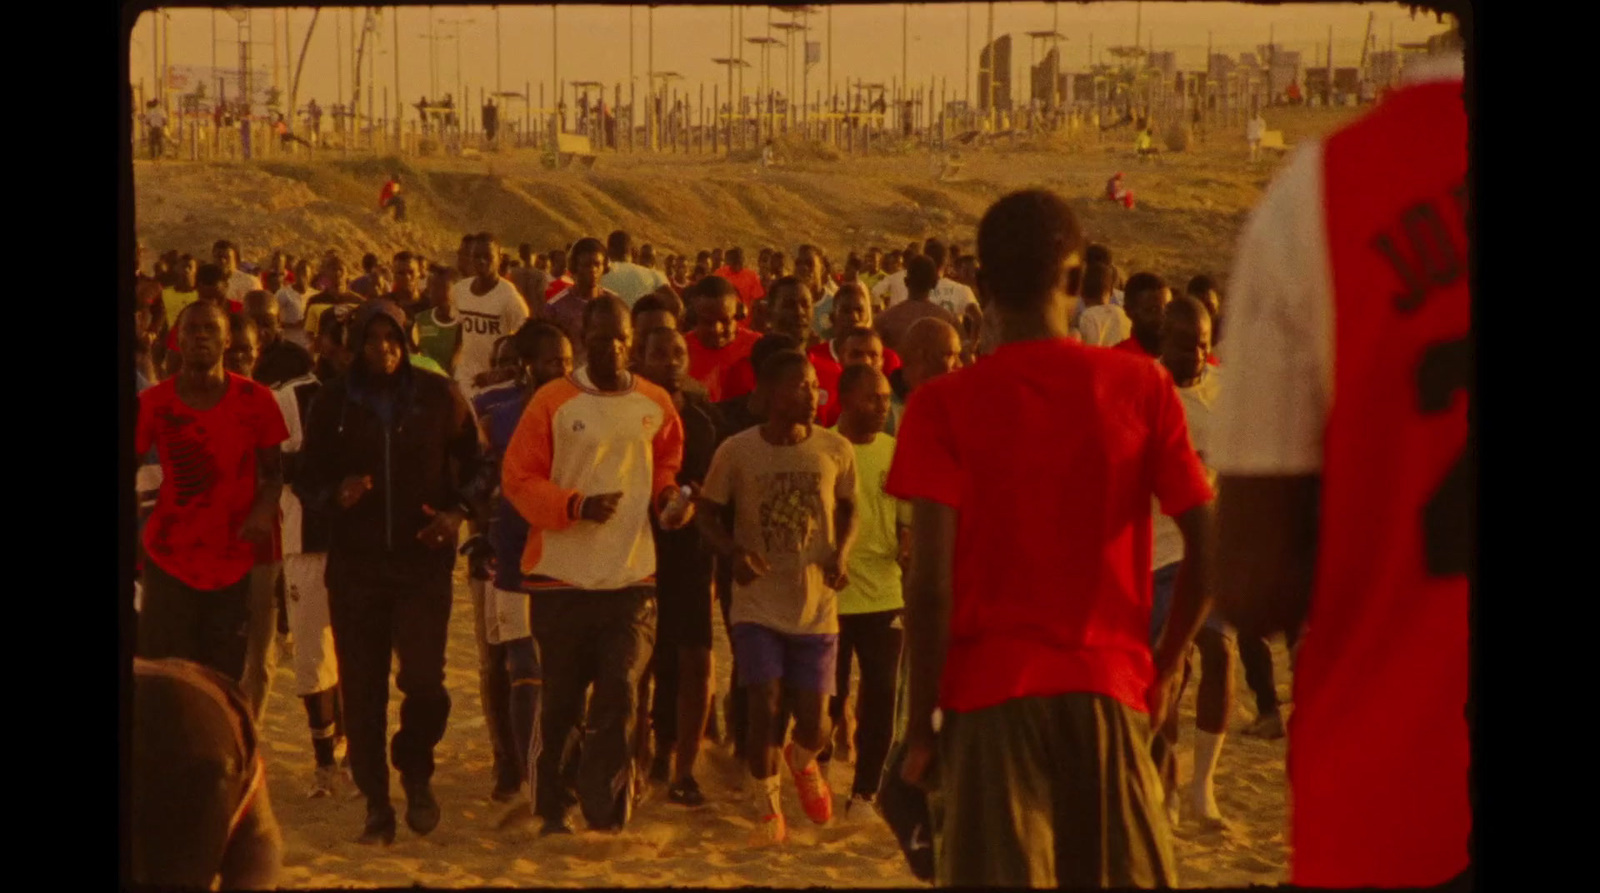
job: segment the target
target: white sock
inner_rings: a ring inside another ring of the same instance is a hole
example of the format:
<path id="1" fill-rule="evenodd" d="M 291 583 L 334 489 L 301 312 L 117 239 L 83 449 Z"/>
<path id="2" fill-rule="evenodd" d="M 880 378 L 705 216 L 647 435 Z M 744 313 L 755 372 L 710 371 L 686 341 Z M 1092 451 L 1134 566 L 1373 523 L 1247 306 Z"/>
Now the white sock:
<path id="1" fill-rule="evenodd" d="M 1190 799 L 1200 819 L 1221 819 L 1214 795 L 1214 776 L 1225 734 L 1217 734 L 1196 730 L 1195 747 L 1195 769 L 1190 791 Z"/>
<path id="2" fill-rule="evenodd" d="M 793 744 L 794 763 L 802 772 L 806 767 L 810 766 L 817 756 L 819 751 L 806 748 L 797 742 Z"/>
<path id="3" fill-rule="evenodd" d="M 753 797 L 757 812 L 763 818 L 768 815 L 781 814 L 781 775 L 776 774 L 764 779 L 753 779 Z"/>

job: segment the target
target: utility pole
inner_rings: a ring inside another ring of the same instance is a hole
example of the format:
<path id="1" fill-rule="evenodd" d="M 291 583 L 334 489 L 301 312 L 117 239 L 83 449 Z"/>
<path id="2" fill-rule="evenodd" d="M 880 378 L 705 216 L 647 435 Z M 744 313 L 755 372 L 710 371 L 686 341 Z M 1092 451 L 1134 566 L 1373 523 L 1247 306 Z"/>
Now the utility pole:
<path id="1" fill-rule="evenodd" d="M 654 4 L 650 4 L 647 8 L 647 77 L 649 81 L 649 96 L 646 112 L 647 136 L 647 147 L 652 152 L 656 150 L 659 124 L 656 114 L 656 86 L 653 59 L 653 16 Z"/>
<path id="2" fill-rule="evenodd" d="M 629 72 L 630 92 L 633 88 L 632 84 L 636 84 L 635 63 L 635 37 L 636 33 L 635 22 L 635 6 L 630 4 L 628 8 L 629 34 L 628 46 L 629 50 Z M 730 11 L 730 32 L 731 28 L 731 9 Z"/>
<path id="3" fill-rule="evenodd" d="M 902 72 L 901 83 L 906 92 L 909 98 L 908 65 L 909 41 L 909 3 L 902 3 L 903 18 L 902 23 Z"/>
<path id="4" fill-rule="evenodd" d="M 555 104 L 552 111 L 552 134 L 561 132 L 561 125 L 559 109 L 562 98 L 559 83 L 558 53 L 559 49 L 558 30 L 558 4 L 552 4 L 552 91 L 555 98 Z"/>
<path id="5" fill-rule="evenodd" d="M 827 18 L 827 45 L 826 49 L 827 69 L 826 69 L 828 89 L 831 96 L 834 87 L 832 79 L 832 38 L 833 34 L 832 23 L 832 7 L 831 3 L 827 8 L 826 12 Z"/>
<path id="6" fill-rule="evenodd" d="M 996 65 L 997 54 L 994 45 L 994 4 L 991 0 L 988 5 L 988 44 L 989 60 L 987 69 L 989 74 L 987 96 L 988 118 L 990 132 L 994 131 L 995 111 Z"/>
<path id="7" fill-rule="evenodd" d="M 965 66 L 965 76 L 964 99 L 970 111 L 972 85 L 971 80 L 971 63 L 972 59 L 971 48 L 971 31 L 972 25 L 971 2 L 964 3 L 966 16 L 966 30 L 964 60 Z"/>
<path id="8" fill-rule="evenodd" d="M 502 39 L 500 6 L 494 6 L 495 18 L 496 40 L 496 67 L 497 71 L 496 94 L 503 93 Z"/>
<path id="9" fill-rule="evenodd" d="M 335 11 L 334 17 L 336 31 L 336 39 L 335 43 L 336 55 L 336 96 L 342 99 L 343 95 L 343 58 L 342 47 L 344 42 L 342 21 Z M 336 121 L 334 128 L 343 131 L 340 122 Z"/>
<path id="10" fill-rule="evenodd" d="M 149 98 L 160 98 L 162 90 L 160 48 L 160 24 L 159 20 L 162 14 L 161 10 L 157 9 L 152 11 L 151 18 L 152 29 L 151 34 L 151 41 L 152 83 L 154 96 Z M 215 69 L 215 22 L 213 13 L 213 56 Z"/>
<path id="11" fill-rule="evenodd" d="M 170 13 L 163 9 L 161 14 L 162 24 L 161 44 L 162 66 L 162 78 L 160 86 L 160 92 L 164 111 L 168 105 L 168 77 L 170 73 L 169 33 L 170 29 Z"/>
<path id="12" fill-rule="evenodd" d="M 436 49 L 435 18 L 433 12 L 434 8 L 431 4 L 428 8 L 429 31 L 427 35 L 429 42 L 430 90 L 430 97 L 437 102 L 438 96 Z"/>
<path id="13" fill-rule="evenodd" d="M 399 37 L 400 31 L 399 15 L 400 9 L 397 5 L 393 10 L 393 25 L 392 29 L 393 39 L 394 67 L 394 85 L 396 101 L 396 107 L 394 126 L 397 152 L 403 141 L 402 118 L 405 105 L 402 99 L 403 94 L 401 90 L 400 77 L 401 66 Z"/>

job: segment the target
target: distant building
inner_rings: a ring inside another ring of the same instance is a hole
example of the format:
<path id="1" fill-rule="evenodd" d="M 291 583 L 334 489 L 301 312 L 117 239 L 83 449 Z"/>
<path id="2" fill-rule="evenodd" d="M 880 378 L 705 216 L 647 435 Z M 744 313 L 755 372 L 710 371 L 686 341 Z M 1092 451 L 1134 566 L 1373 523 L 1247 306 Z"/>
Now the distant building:
<path id="1" fill-rule="evenodd" d="M 1171 51 L 1150 52 L 1146 57 L 1146 67 L 1160 72 L 1163 77 L 1170 81 L 1177 71 L 1176 53 Z"/>

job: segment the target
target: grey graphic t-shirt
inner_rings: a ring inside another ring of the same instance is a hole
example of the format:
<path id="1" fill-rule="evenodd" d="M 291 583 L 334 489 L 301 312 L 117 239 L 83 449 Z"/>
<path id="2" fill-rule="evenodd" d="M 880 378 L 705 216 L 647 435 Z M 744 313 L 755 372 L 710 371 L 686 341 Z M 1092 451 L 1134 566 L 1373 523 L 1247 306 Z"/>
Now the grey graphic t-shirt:
<path id="1" fill-rule="evenodd" d="M 759 426 L 728 438 L 716 452 L 701 494 L 704 499 L 735 507 L 734 540 L 744 549 L 765 558 L 769 572 L 746 587 L 735 583 L 730 618 L 733 623 L 755 623 L 789 635 L 838 633 L 836 593 L 823 582 L 822 566 L 834 549 L 834 514 L 838 499 L 853 500 L 857 486 L 854 452 L 848 440 L 832 431 L 813 425 L 809 438 L 795 445 L 774 446 L 763 439 Z"/>

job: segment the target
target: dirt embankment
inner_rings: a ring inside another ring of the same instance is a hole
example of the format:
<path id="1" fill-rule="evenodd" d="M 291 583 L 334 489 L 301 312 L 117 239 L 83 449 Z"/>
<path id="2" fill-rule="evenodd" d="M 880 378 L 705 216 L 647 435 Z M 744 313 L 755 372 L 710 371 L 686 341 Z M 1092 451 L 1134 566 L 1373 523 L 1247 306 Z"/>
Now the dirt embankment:
<path id="1" fill-rule="evenodd" d="M 172 248 L 204 254 L 217 237 L 238 241 L 246 260 L 260 260 L 278 248 L 299 256 L 335 249 L 348 258 L 410 249 L 434 258 L 451 259 L 462 232 L 488 230 L 510 247 L 527 240 L 540 251 L 621 228 L 662 250 L 688 252 L 717 245 L 774 246 L 791 253 L 800 243 L 815 243 L 841 262 L 847 252 L 876 245 L 890 248 L 935 235 L 973 248 L 977 222 L 990 203 L 1011 190 L 1043 185 L 1071 199 L 1090 238 L 1110 245 L 1125 270 L 1151 269 L 1178 281 L 1199 271 L 1225 275 L 1242 222 L 1278 165 L 1273 161 L 1249 164 L 1241 134 L 1212 133 L 1190 152 L 1144 163 L 1134 159 L 1123 134 L 1097 141 L 1091 134 L 1055 143 L 1037 139 L 962 153 L 963 168 L 954 182 L 938 179 L 943 160 L 927 153 L 831 160 L 812 152 L 763 172 L 755 162 L 703 156 L 602 156 L 594 170 L 545 170 L 536 153 L 509 153 L 468 160 L 320 159 L 315 161 L 245 164 L 136 164 L 137 228 L 151 251 Z M 1291 145 L 1328 129 L 1348 114 L 1303 110 L 1268 124 L 1283 129 Z M 402 174 L 410 220 L 399 225 L 377 209 L 377 192 L 390 171 Z M 1120 169 L 1139 202 L 1132 212 L 1099 199 L 1107 179 Z"/>

